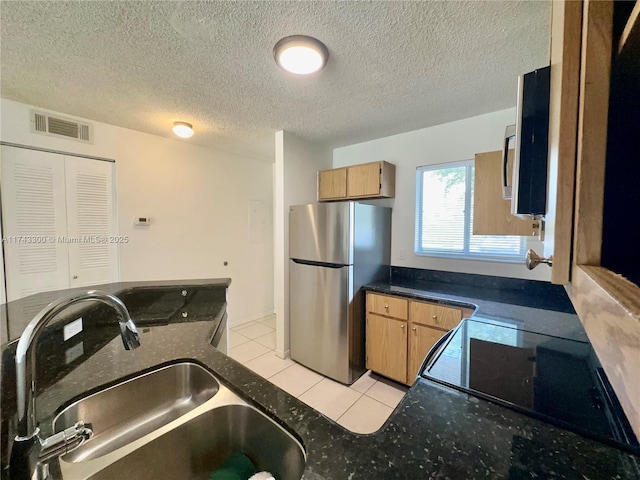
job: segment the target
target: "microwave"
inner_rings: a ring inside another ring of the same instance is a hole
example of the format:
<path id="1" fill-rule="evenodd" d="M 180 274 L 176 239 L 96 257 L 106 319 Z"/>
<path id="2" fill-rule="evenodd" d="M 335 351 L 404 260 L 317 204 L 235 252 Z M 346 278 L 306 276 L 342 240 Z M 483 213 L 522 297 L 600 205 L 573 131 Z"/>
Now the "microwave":
<path id="1" fill-rule="evenodd" d="M 532 217 L 537 218 L 546 214 L 549 121 L 550 85 L 550 66 L 522 75 L 518 77 L 517 111 L 516 124 L 508 126 L 505 131 L 503 150 L 502 177 L 503 198 L 511 200 L 511 214 L 526 218 Z M 512 143 L 515 147 L 512 174 L 509 179 L 509 151 Z"/>

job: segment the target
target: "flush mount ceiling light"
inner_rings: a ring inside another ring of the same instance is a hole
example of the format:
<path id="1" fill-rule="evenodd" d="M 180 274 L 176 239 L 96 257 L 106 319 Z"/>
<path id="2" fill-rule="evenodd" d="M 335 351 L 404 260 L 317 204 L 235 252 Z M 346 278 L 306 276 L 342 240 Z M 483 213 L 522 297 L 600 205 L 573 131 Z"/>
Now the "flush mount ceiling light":
<path id="1" fill-rule="evenodd" d="M 329 55 L 327 47 L 320 41 L 312 37 L 301 35 L 296 35 L 283 38 L 277 42 L 274 48 L 274 57 L 277 64 L 283 69 L 289 72 L 300 75 L 307 75 L 319 71 L 326 65 Z"/>
<path id="2" fill-rule="evenodd" d="M 178 136 L 182 138 L 189 138 L 193 136 L 194 132 L 192 125 L 186 122 L 174 122 L 173 128 L 173 132 Z"/>

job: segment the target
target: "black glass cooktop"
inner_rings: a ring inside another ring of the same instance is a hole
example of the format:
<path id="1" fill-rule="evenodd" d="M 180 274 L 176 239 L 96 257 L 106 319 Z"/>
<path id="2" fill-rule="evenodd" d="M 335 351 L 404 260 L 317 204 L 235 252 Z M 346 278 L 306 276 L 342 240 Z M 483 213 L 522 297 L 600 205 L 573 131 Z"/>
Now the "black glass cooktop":
<path id="1" fill-rule="evenodd" d="M 424 377 L 517 410 L 607 443 L 612 443 L 636 454 L 640 453 L 640 448 L 590 344 L 521 330 L 515 322 L 475 319 L 463 321 L 453 333 L 434 359 L 430 361 L 422 373 Z"/>

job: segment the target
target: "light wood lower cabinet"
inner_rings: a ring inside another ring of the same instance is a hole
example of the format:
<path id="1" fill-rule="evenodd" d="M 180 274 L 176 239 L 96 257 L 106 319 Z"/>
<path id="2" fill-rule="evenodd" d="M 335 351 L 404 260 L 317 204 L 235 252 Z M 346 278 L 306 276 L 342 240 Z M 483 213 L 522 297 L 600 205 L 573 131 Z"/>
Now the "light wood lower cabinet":
<path id="1" fill-rule="evenodd" d="M 366 323 L 367 333 L 366 344 L 367 368 L 405 384 L 407 377 L 407 322 L 405 321 L 388 318 L 373 314 L 368 314 Z"/>
<path id="2" fill-rule="evenodd" d="M 412 384 L 426 355 L 434 344 L 449 330 L 457 326 L 463 317 L 468 317 L 473 313 L 472 309 L 446 306 L 438 303 L 414 300 L 410 300 L 406 298 L 368 292 L 367 297 L 367 325 L 366 336 L 367 368 L 377 373 L 405 384 Z"/>
<path id="3" fill-rule="evenodd" d="M 411 382 L 415 379 L 424 360 L 426 355 L 434 344 L 446 333 L 446 330 L 442 330 L 435 328 L 416 324 L 412 324 L 410 328 L 409 337 L 409 354 L 407 370 L 407 383 Z"/>

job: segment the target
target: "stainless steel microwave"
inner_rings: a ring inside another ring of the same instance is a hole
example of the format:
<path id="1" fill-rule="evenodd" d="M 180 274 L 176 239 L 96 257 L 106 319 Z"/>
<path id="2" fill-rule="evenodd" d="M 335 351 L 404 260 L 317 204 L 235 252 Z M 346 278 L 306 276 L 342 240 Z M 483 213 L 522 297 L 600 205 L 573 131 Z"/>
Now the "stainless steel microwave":
<path id="1" fill-rule="evenodd" d="M 511 210 L 513 215 L 524 217 L 539 217 L 546 214 L 549 120 L 550 82 L 550 67 L 545 67 L 518 77 L 517 113 L 516 124 L 506 127 L 504 140 L 502 174 L 503 197 L 511 200 Z M 513 168 L 510 184 L 508 172 L 508 153 L 512 140 L 515 145 Z"/>

